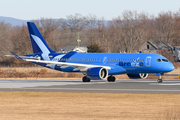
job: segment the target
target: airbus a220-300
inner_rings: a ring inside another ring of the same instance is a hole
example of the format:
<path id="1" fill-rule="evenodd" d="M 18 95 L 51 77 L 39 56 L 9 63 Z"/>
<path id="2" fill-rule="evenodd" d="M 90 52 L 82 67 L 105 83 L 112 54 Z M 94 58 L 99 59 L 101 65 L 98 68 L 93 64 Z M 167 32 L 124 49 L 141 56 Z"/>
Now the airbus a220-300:
<path id="1" fill-rule="evenodd" d="M 100 80 L 107 79 L 108 82 L 112 82 L 116 81 L 114 75 L 127 74 L 130 79 L 143 79 L 147 78 L 149 72 L 150 73 L 156 73 L 157 76 L 159 76 L 157 81 L 160 83 L 162 82 L 161 75 L 162 75 L 167 72 L 173 71 L 174 67 L 172 63 L 166 58 L 162 56 L 157 54 L 147 53 L 78 53 L 75 51 L 71 51 L 67 53 L 58 53 L 52 50 L 48 45 L 39 31 L 36 26 L 33 22 L 27 22 L 27 24 L 32 45 L 33 50 L 33 54 L 23 55 L 25 56 L 19 56 L 12 52 L 11 53 L 18 59 L 28 61 L 39 65 L 48 68 L 60 71 L 67 72 L 80 72 L 84 74 L 84 76 L 82 79 L 83 82 L 89 82 L 92 80 Z"/>

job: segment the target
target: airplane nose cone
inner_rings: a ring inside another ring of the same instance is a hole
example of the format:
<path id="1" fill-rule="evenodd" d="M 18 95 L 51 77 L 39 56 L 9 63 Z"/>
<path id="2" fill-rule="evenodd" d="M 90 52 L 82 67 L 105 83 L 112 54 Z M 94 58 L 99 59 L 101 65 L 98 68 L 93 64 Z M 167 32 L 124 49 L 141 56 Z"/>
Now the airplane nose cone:
<path id="1" fill-rule="evenodd" d="M 169 72 L 173 71 L 175 68 L 173 64 L 171 62 L 171 64 L 167 66 L 166 71 Z"/>
<path id="2" fill-rule="evenodd" d="M 175 68 L 173 64 L 171 63 L 167 63 L 169 64 L 164 65 L 163 70 L 163 72 L 170 72 L 174 70 Z"/>
<path id="3" fill-rule="evenodd" d="M 175 68 L 173 64 L 171 64 L 169 68 L 169 71 L 173 71 Z"/>

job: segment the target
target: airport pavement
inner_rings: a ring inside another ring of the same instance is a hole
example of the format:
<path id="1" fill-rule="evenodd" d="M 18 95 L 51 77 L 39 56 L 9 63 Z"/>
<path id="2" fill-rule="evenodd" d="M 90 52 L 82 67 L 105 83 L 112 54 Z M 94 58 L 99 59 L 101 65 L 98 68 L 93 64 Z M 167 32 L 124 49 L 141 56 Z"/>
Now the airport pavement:
<path id="1" fill-rule="evenodd" d="M 164 80 L 163 83 L 159 83 L 158 84 L 156 80 L 118 80 L 114 83 L 110 83 L 106 81 L 92 81 L 89 83 L 84 83 L 80 80 L 13 80 L 1 79 L 0 82 L 0 91 L 26 91 L 45 92 L 71 92 L 90 93 L 134 93 L 153 94 L 180 94 L 180 80 Z"/>

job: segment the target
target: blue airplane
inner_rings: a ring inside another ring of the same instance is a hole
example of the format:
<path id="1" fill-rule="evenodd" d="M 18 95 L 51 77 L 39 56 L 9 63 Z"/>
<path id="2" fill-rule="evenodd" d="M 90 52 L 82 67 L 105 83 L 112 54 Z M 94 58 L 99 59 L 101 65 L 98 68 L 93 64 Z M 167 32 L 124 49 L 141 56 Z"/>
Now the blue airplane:
<path id="1" fill-rule="evenodd" d="M 71 51 L 67 53 L 58 53 L 54 51 L 49 47 L 41 34 L 34 23 L 32 22 L 27 22 L 27 24 L 32 45 L 33 50 L 33 54 L 23 55 L 25 56 L 19 56 L 12 52 L 11 53 L 18 59 L 28 61 L 44 67 L 60 71 L 67 72 L 80 72 L 84 74 L 84 76 L 82 79 L 83 82 L 90 82 L 90 80 L 98 80 L 107 79 L 108 82 L 113 82 L 115 81 L 115 77 L 113 75 L 127 74 L 130 79 L 143 79 L 147 78 L 149 72 L 150 73 L 155 73 L 159 77 L 157 81 L 159 83 L 163 82 L 162 81 L 161 77 L 164 73 L 169 72 L 174 70 L 174 67 L 172 63 L 166 58 L 162 56 L 157 54 L 145 53 L 78 53 L 75 51 Z"/>

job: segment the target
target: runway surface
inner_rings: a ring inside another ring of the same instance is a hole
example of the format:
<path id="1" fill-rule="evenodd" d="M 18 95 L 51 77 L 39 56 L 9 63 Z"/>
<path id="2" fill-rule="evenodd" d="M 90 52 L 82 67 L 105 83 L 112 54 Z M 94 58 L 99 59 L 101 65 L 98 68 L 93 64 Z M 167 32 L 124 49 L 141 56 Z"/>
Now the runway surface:
<path id="1" fill-rule="evenodd" d="M 114 83 L 110 83 L 106 81 L 92 81 L 89 83 L 84 83 L 80 80 L 8 80 L 4 79 L 6 80 L 0 80 L 0 91 L 27 91 L 46 92 L 71 92 L 90 93 L 135 93 L 154 94 L 180 94 L 180 80 L 166 80 L 162 82 L 164 83 L 159 83 L 158 84 L 156 80 L 118 80 Z"/>

